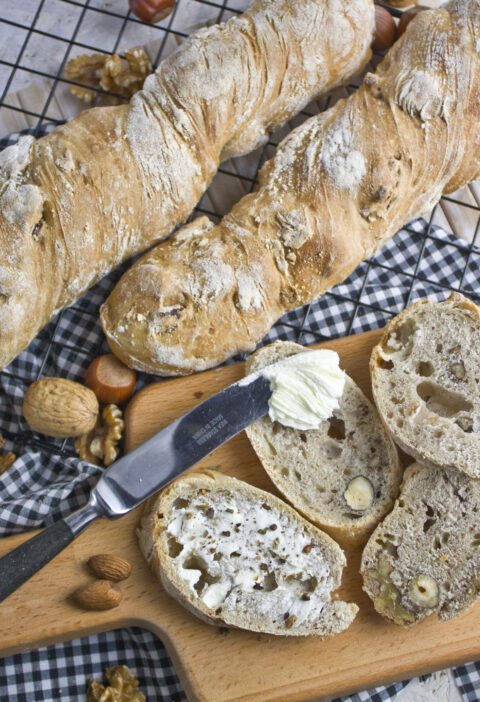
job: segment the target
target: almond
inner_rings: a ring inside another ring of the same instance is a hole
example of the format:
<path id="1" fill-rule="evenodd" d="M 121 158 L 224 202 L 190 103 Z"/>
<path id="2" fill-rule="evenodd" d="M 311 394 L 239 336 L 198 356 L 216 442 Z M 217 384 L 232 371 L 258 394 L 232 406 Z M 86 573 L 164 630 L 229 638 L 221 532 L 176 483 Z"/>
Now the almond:
<path id="1" fill-rule="evenodd" d="M 22 410 L 26 421 L 33 430 L 46 435 L 60 438 L 75 437 L 89 432 L 94 428 L 98 415 L 99 409 L 98 400 L 92 390 L 78 383 L 67 379 L 55 377 L 46 377 L 31 384 L 24 397 Z"/>
<path id="2" fill-rule="evenodd" d="M 88 559 L 87 564 L 91 571 L 96 577 L 107 580 L 117 582 L 128 578 L 131 573 L 131 564 L 125 559 L 118 556 L 106 554 L 96 554 Z"/>
<path id="3" fill-rule="evenodd" d="M 122 597 L 120 590 L 110 582 L 106 580 L 98 580 L 78 590 L 74 593 L 74 599 L 79 606 L 87 610 L 106 610 L 114 608 L 120 604 Z"/>

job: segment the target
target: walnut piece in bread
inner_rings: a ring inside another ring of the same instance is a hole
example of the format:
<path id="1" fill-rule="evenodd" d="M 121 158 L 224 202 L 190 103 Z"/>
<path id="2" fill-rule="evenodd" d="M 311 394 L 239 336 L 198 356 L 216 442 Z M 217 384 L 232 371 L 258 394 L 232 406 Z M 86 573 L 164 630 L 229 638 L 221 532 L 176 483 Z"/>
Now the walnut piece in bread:
<path id="1" fill-rule="evenodd" d="M 461 294 L 453 292 L 448 299 L 441 302 L 423 300 L 414 304 L 390 321 L 379 344 L 373 349 L 370 365 L 374 398 L 383 420 L 398 445 L 420 463 L 433 467 L 449 468 L 463 471 L 475 479 L 480 477 L 480 308 Z"/>
<path id="2" fill-rule="evenodd" d="M 401 493 L 393 510 L 375 530 L 363 551 L 361 569 L 365 590 L 373 602 L 375 609 L 385 618 L 403 626 L 415 624 L 434 612 L 444 621 L 455 617 L 473 604 L 480 595 L 480 531 L 478 525 L 478 514 L 480 507 L 480 481 L 472 479 L 458 471 L 429 468 L 414 464 L 406 470 Z"/>
<path id="3" fill-rule="evenodd" d="M 304 516 L 325 531 L 343 546 L 355 546 L 365 542 L 376 525 L 391 508 L 399 490 L 402 472 L 395 446 L 384 428 L 376 410 L 351 378 L 347 376 L 339 407 L 330 419 L 324 421 L 318 429 L 303 431 L 283 426 L 266 416 L 247 428 L 246 433 L 268 475 L 285 498 Z M 278 341 L 259 350 L 247 361 L 246 373 L 254 372 L 271 363 L 307 350 L 303 346 L 290 342 Z"/>
<path id="4" fill-rule="evenodd" d="M 157 499 L 149 514 L 142 519 L 139 535 L 141 550 L 169 594 L 207 623 L 278 635 L 301 636 L 312 635 L 325 637 L 346 629 L 352 622 L 358 609 L 355 604 L 331 599 L 331 594 L 340 584 L 345 558 L 341 549 L 331 538 L 309 523 L 279 499 L 242 481 L 209 471 L 183 476 L 166 488 Z"/>

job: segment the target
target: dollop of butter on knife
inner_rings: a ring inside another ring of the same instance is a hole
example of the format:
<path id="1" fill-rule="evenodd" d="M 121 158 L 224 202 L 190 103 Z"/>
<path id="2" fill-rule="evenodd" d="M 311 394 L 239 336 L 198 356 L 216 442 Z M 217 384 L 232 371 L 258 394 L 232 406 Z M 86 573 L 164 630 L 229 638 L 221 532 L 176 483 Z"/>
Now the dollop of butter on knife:
<path id="1" fill-rule="evenodd" d="M 273 392 L 269 402 L 269 416 L 272 421 L 277 421 L 286 426 L 302 430 L 318 429 L 322 421 L 327 420 L 339 406 L 339 399 L 342 395 L 345 382 L 345 373 L 339 366 L 339 356 L 335 351 L 322 349 L 303 352 L 277 362 L 261 370 L 260 374 L 271 382 Z"/>

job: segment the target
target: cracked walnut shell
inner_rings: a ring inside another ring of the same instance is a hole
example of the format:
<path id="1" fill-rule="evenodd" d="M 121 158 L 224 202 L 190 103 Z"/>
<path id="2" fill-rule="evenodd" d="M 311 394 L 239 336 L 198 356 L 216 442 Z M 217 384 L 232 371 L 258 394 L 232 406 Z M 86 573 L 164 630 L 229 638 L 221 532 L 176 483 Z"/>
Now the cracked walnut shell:
<path id="1" fill-rule="evenodd" d="M 81 86 L 71 85 L 72 94 L 88 104 L 92 104 L 97 91 L 88 88 L 101 88 L 106 91 L 128 98 L 141 89 L 146 78 L 151 73 L 152 67 L 146 51 L 140 48 L 125 50 L 125 60 L 116 54 L 110 55 L 104 54 L 80 55 L 70 60 L 67 64 L 65 73 L 66 79 L 82 83 Z M 122 99 L 108 97 L 109 104 L 118 104 Z"/>
<path id="2" fill-rule="evenodd" d="M 75 449 L 80 458 L 93 464 L 98 466 L 101 461 L 106 468 L 115 461 L 119 454 L 118 443 L 121 439 L 124 427 L 121 408 L 113 404 L 109 404 L 104 409 L 101 416 L 93 430 L 87 434 L 77 438 L 75 442 Z"/>

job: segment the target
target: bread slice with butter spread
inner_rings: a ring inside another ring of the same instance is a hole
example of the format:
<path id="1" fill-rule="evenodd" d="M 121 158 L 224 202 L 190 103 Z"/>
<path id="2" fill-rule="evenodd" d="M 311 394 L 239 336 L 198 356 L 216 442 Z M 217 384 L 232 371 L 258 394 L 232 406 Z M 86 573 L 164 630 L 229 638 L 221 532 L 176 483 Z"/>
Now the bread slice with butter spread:
<path id="1" fill-rule="evenodd" d="M 156 500 L 150 513 L 142 519 L 139 531 L 140 546 L 147 560 L 169 594 L 207 623 L 277 635 L 305 636 L 310 635 L 325 637 L 342 631 L 350 625 L 359 609 L 355 604 L 331 599 L 331 593 L 339 587 L 345 560 L 342 550 L 331 538 L 310 524 L 278 498 L 237 479 L 210 470 L 183 476 L 166 488 Z"/>
<path id="2" fill-rule="evenodd" d="M 480 481 L 472 479 L 459 471 L 423 467 L 415 462 L 406 471 L 401 493 L 393 510 L 374 531 L 363 552 L 361 567 L 364 583 L 363 588 L 372 600 L 376 609 L 383 617 L 400 625 L 409 626 L 436 612 L 440 620 L 451 619 L 470 607 L 480 596 L 480 529 L 478 522 L 480 511 Z"/>
<path id="3" fill-rule="evenodd" d="M 347 375 L 338 407 L 331 418 L 322 422 L 318 429 L 303 431 L 284 426 L 266 416 L 247 428 L 246 433 L 266 471 L 276 486 L 296 509 L 346 547 L 364 543 L 381 518 L 390 510 L 398 493 L 401 480 L 401 469 L 395 447 L 384 427 L 376 410 L 352 379 Z M 254 353 L 247 362 L 246 373 L 252 373 L 292 355 L 308 351 L 306 347 L 290 342 L 278 341 Z"/>

